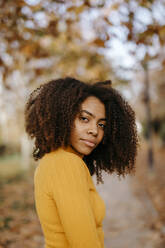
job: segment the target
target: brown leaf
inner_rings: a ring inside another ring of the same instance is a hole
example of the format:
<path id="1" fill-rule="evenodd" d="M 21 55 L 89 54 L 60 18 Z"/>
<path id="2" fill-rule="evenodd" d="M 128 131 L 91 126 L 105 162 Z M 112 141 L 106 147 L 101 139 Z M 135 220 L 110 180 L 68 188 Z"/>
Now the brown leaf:
<path id="1" fill-rule="evenodd" d="M 93 44 L 99 47 L 105 47 L 105 41 L 102 40 L 98 38 L 99 39 L 95 39 L 94 42 L 93 40 L 91 44 Z"/>

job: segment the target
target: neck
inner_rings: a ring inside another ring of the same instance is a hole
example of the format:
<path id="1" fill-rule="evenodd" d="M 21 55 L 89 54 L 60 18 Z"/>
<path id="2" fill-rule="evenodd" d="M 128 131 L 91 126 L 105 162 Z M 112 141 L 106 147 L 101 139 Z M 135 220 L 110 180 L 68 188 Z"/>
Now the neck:
<path id="1" fill-rule="evenodd" d="M 74 147 L 70 145 L 71 146 L 63 147 L 63 149 L 69 152 L 71 152 L 77 155 L 82 158 L 83 158 L 84 155 L 80 153 L 76 150 L 75 149 Z"/>

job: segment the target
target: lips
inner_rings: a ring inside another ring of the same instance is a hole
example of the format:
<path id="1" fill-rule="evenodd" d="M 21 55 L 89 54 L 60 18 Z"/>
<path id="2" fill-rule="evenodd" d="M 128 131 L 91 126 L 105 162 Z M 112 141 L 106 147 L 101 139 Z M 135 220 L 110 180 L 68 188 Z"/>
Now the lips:
<path id="1" fill-rule="evenodd" d="M 95 147 L 96 145 L 97 144 L 93 141 L 85 139 L 82 139 L 82 140 L 87 146 L 91 147 Z"/>

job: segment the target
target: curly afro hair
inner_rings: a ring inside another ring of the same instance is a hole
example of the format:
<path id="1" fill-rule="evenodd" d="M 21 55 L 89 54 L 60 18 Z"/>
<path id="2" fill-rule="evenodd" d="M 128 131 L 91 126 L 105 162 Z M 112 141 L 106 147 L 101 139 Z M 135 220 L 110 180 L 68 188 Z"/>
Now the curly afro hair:
<path id="1" fill-rule="evenodd" d="M 67 147 L 70 143 L 70 135 L 74 120 L 77 114 L 79 113 L 82 102 L 89 96 L 96 96 L 105 106 L 107 123 L 105 128 L 103 141 L 88 155 L 83 157 L 84 162 L 86 163 L 91 175 L 96 174 L 98 184 L 99 182 L 104 183 L 102 176 L 102 169 L 108 173 L 116 172 L 118 176 L 124 176 L 134 171 L 135 167 L 135 161 L 137 153 L 138 140 L 137 131 L 135 120 L 135 114 L 128 102 L 111 86 L 111 81 L 98 82 L 91 85 L 80 81 L 70 77 L 66 77 L 51 81 L 42 85 L 31 93 L 25 109 L 25 128 L 29 136 L 35 140 L 35 147 L 33 152 L 33 156 L 36 161 L 41 158 L 46 154 L 62 146 Z"/>

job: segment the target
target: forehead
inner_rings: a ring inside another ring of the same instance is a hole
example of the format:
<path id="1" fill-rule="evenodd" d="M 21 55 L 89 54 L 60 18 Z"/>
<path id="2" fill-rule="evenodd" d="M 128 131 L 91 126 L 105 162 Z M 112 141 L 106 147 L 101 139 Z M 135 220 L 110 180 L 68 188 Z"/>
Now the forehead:
<path id="1" fill-rule="evenodd" d="M 93 96 L 89 96 L 91 97 L 86 98 L 82 104 L 81 103 L 81 108 L 79 109 L 84 110 L 86 110 L 92 114 L 98 117 L 99 118 L 105 118 L 105 107 L 103 103 L 97 98 Z"/>

